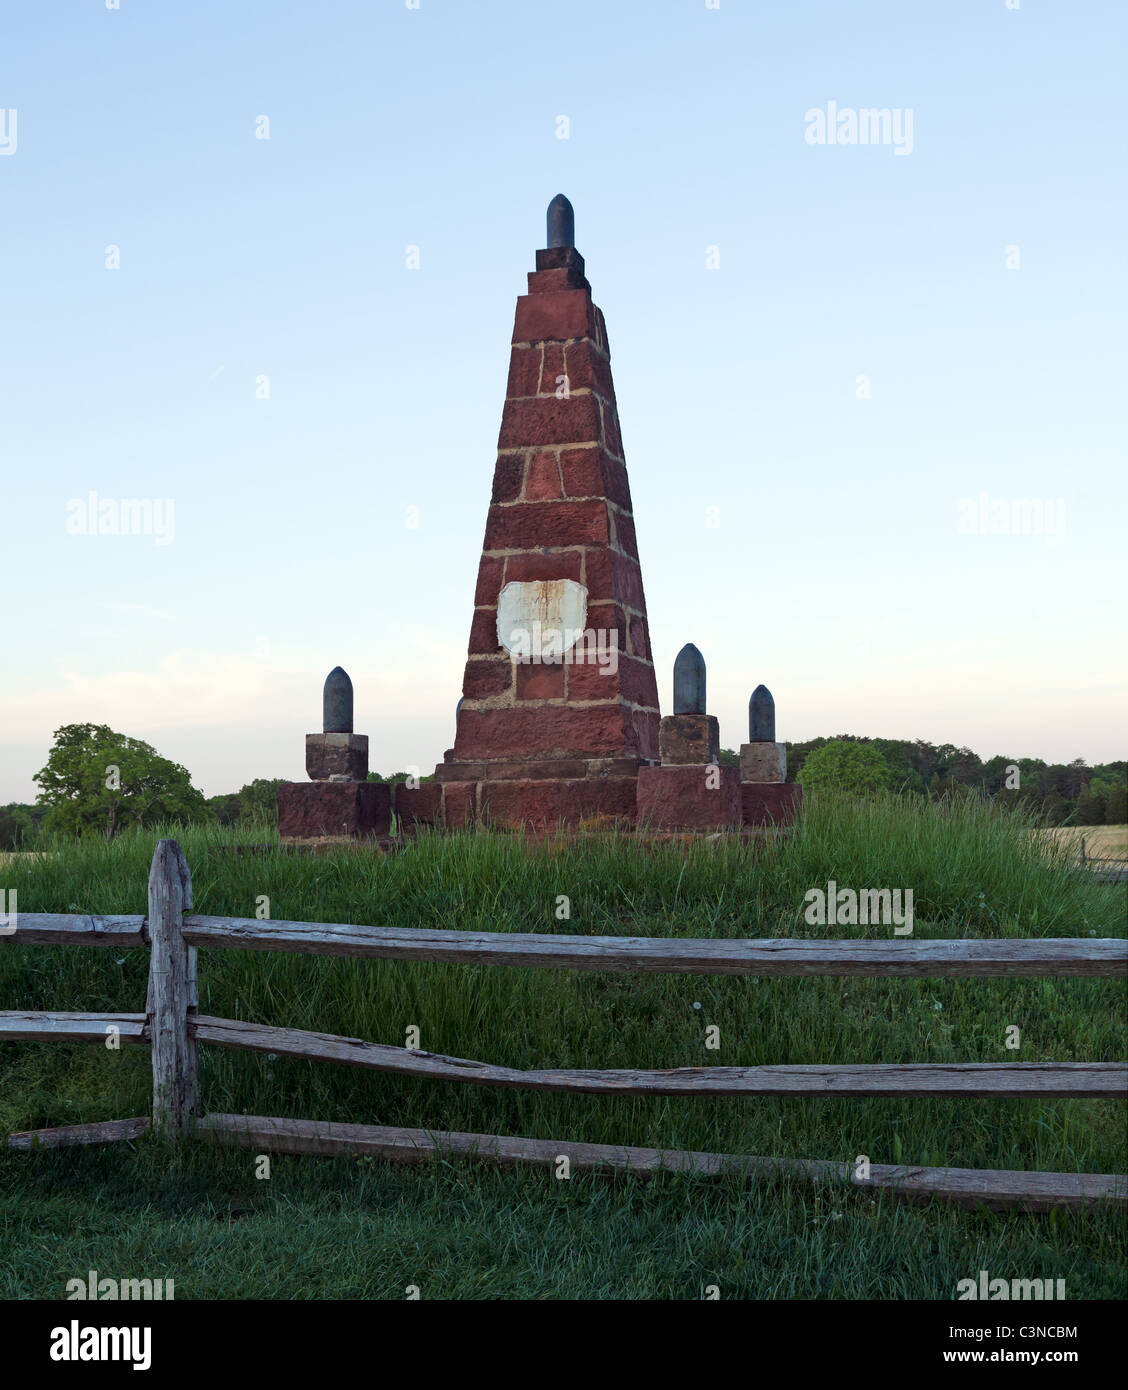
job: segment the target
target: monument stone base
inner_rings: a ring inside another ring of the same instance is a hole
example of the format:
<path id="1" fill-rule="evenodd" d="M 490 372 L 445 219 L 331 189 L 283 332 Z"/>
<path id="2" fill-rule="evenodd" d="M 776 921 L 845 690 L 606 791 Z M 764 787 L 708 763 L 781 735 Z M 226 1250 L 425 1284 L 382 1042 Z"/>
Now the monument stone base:
<path id="1" fill-rule="evenodd" d="M 799 783 L 771 782 L 754 783 L 746 781 L 739 786 L 743 818 L 745 826 L 790 825 L 797 819 L 802 800 L 802 787 Z"/>
<path id="2" fill-rule="evenodd" d="M 357 838 L 368 838 L 387 835 L 390 831 L 391 789 L 389 784 L 345 781 L 318 781 L 303 783 L 281 783 L 278 790 L 278 826 L 281 839 L 307 839 L 324 836 L 347 836 Z"/>
<path id="3" fill-rule="evenodd" d="M 635 823 L 636 781 L 641 762 L 638 758 L 533 758 L 521 760 L 456 760 L 448 753 L 447 760 L 436 768 L 436 783 L 442 790 L 442 815 L 448 828 L 475 822 L 501 829 L 544 829 L 593 820 Z"/>
<path id="4" fill-rule="evenodd" d="M 646 766 L 639 770 L 637 785 L 637 822 L 639 827 L 663 830 L 723 830 L 741 826 L 741 791 L 738 768 L 713 764 Z"/>

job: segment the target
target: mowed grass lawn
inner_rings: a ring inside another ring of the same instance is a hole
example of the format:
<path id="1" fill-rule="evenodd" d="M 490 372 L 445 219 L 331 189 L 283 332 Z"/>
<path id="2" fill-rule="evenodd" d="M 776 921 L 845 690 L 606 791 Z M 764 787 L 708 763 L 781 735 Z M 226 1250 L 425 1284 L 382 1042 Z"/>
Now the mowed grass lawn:
<path id="1" fill-rule="evenodd" d="M 60 1298 L 74 1276 L 175 1278 L 177 1298 L 402 1298 L 411 1284 L 426 1298 L 699 1298 L 710 1284 L 725 1298 L 946 1298 L 968 1276 L 1064 1278 L 1068 1299 L 1125 1296 L 1124 1219 L 1104 1209 L 1036 1215 L 911 1206 L 852 1187 L 662 1175 L 650 1182 L 482 1168 L 457 1160 L 418 1169 L 369 1160 L 275 1157 L 270 1179 L 256 1178 L 255 1155 L 194 1145 L 172 1152 L 148 1136 L 134 1144 L 0 1156 L 0 1298 Z M 182 831 L 199 913 L 251 917 L 262 894 L 275 918 L 486 930 L 670 936 L 886 936 L 886 928 L 807 925 L 803 894 L 825 886 L 913 888 L 916 937 L 1124 936 L 1126 891 L 1077 871 L 1069 850 L 978 804 L 812 797 L 796 834 L 752 849 L 721 842 L 648 846 L 606 836 L 533 845 L 499 834 L 426 837 L 394 856 L 231 852 L 267 834 Z M 423 1049 L 520 1067 L 653 1068 L 725 1064 L 1123 1059 L 1126 1049 L 1123 980 L 860 980 L 643 976 L 344 960 L 284 954 L 200 951 L 201 1011 L 400 1044 L 414 1025 Z M 1075 1172 L 1125 1172 L 1125 1108 L 1112 1101 L 800 1098 L 629 1098 L 497 1090 L 202 1047 L 202 1106 L 222 1111 L 767 1155 Z M 146 1114 L 149 1108 L 149 1049 L 67 1044 L 0 1044 L 0 1132 Z M 0 888 L 17 888 L 20 911 L 142 912 L 156 831 L 0 865 Z M 146 952 L 0 944 L 0 1007 L 141 1011 L 146 991 Z M 1004 1049 L 1007 1027 L 1021 1028 L 1021 1050 Z M 707 1026 L 720 1027 L 720 1051 L 705 1050 Z M 570 898 L 570 920 L 555 917 L 559 894 Z"/>

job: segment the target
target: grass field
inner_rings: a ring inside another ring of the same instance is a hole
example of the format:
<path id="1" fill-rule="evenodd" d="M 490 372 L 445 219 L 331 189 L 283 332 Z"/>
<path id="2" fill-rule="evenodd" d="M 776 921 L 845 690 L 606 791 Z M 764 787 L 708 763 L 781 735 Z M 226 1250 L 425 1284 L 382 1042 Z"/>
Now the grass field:
<path id="1" fill-rule="evenodd" d="M 1078 852 L 1080 841 L 1084 839 L 1086 856 L 1090 858 L 1109 858 L 1128 859 L 1128 825 L 1080 827 L 1056 827 L 1044 833 L 1067 846 L 1074 855 Z"/>
<path id="2" fill-rule="evenodd" d="M 1002 1277 L 1064 1277 L 1070 1299 L 1124 1296 L 1124 1221 L 1108 1213 L 1001 1214 L 910 1207 L 854 1189 L 663 1176 L 650 1183 L 478 1169 L 458 1161 L 416 1171 L 369 1160 L 276 1158 L 270 1180 L 256 1180 L 254 1156 L 194 1146 L 175 1154 L 148 1137 L 132 1145 L 0 1156 L 0 1297 L 61 1297 L 66 1280 L 95 1267 L 104 1274 L 175 1278 L 178 1297 L 401 1298 L 412 1283 L 428 1298 L 698 1298 L 713 1283 L 729 1298 L 953 1298 L 956 1282 L 985 1268 Z M 252 916 L 261 894 L 276 918 L 489 930 L 680 936 L 865 936 L 876 929 L 806 925 L 802 896 L 816 886 L 913 888 L 916 937 L 1125 935 L 1125 890 L 1077 873 L 1070 850 L 981 805 L 813 797 L 796 835 L 752 850 L 724 843 L 640 847 L 628 839 L 527 844 L 503 835 L 427 837 L 395 856 L 232 854 L 233 843 L 266 835 L 182 831 L 200 914 Z M 669 1067 L 718 1064 L 1122 1059 L 1126 1049 L 1123 982 L 1098 980 L 948 981 L 643 977 L 201 951 L 200 1011 L 401 1044 L 413 1024 L 424 1049 L 521 1067 Z M 1106 1101 L 628 1098 L 492 1090 L 206 1048 L 200 1054 L 205 1109 L 729 1152 L 979 1167 L 1125 1172 L 1124 1107 Z M 144 1114 L 149 1109 L 149 1050 L 51 1044 L 0 1045 L 0 1132 Z M 155 832 L 0 865 L 0 888 L 18 888 L 20 911 L 142 912 Z M 0 1007 L 141 1010 L 145 1001 L 146 953 L 0 944 Z M 1003 1049 L 1008 1025 L 1022 1028 L 1021 1051 Z M 709 1024 L 721 1027 L 721 1051 L 704 1049 Z M 558 894 L 569 895 L 571 920 L 555 919 Z"/>

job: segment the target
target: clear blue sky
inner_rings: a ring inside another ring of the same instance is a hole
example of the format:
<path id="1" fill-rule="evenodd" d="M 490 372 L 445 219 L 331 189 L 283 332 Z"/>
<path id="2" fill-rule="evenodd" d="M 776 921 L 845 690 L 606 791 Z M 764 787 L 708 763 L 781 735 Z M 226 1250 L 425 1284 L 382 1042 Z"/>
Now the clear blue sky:
<path id="1" fill-rule="evenodd" d="M 150 740 L 212 795 L 258 776 L 303 776 L 304 734 L 319 727 L 321 681 L 337 662 L 350 671 L 376 769 L 429 769 L 451 743 L 505 382 L 514 302 L 544 240 L 544 206 L 560 190 L 575 203 L 577 242 L 608 325 L 663 705 L 675 652 L 690 639 L 704 651 L 724 744 L 740 744 L 749 691 L 762 680 L 775 691 L 780 737 L 852 733 L 927 739 L 1049 759 L 1124 757 L 1125 283 L 1125 6 L 1060 0 L 832 3 L 677 0 L 419 0 L 330 0 L 317 4 L 63 0 L 7 7 L 0 42 L 0 111 L 17 110 L 18 146 L 0 161 L 0 454 L 5 592 L 0 710 L 0 801 L 31 799 L 56 726 L 89 719 Z M 913 149 L 808 144 L 806 112 L 836 106 L 911 110 Z M 173 538 L 68 534 L 68 501 L 98 497 L 173 499 Z M 1056 534 L 965 534 L 961 502 L 1042 502 Z"/>

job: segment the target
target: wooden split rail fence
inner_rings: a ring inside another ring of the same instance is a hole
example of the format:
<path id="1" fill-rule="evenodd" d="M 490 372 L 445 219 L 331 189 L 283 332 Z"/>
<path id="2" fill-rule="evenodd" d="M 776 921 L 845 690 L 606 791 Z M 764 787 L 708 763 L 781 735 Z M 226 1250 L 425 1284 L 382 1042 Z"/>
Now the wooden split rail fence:
<path id="1" fill-rule="evenodd" d="M 669 939 L 504 934 L 193 916 L 191 876 L 178 842 L 161 839 L 152 858 L 147 916 L 96 916 L 20 913 L 10 942 L 149 948 L 151 961 L 145 1013 L 0 1011 L 0 1041 L 80 1040 L 103 1043 L 112 1029 L 121 1042 L 149 1044 L 153 1071 L 153 1116 L 13 1134 L 8 1145 L 16 1150 L 134 1138 L 146 1130 L 275 1152 L 372 1155 L 418 1163 L 446 1153 L 468 1154 L 495 1165 L 552 1165 L 566 1155 L 575 1169 L 645 1175 L 659 1169 L 705 1173 L 786 1174 L 804 1181 L 840 1180 L 914 1199 L 940 1198 L 965 1206 L 1039 1210 L 1102 1201 L 1128 1208 L 1128 1176 L 874 1165 L 863 1181 L 847 1163 L 650 1149 L 249 1116 L 199 1115 L 197 1049 L 199 1043 L 335 1062 L 400 1074 L 493 1086 L 599 1094 L 764 1096 L 791 1095 L 1026 1097 L 1128 1097 L 1128 1063 L 1031 1063 L 718 1066 L 657 1070 L 525 1070 L 326 1034 L 199 1015 L 197 991 L 198 947 L 268 950 L 385 959 L 618 972 L 772 976 L 973 977 L 1123 976 L 1128 968 L 1128 940 L 1103 938 L 956 940 Z"/>

